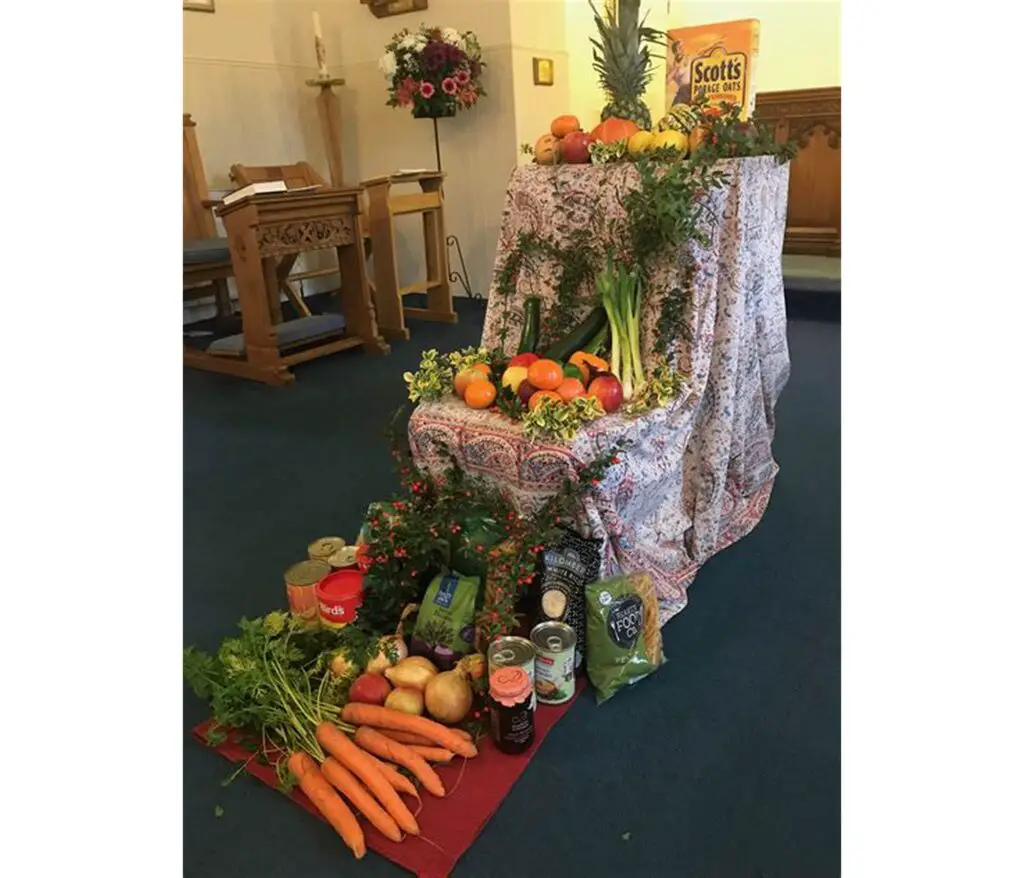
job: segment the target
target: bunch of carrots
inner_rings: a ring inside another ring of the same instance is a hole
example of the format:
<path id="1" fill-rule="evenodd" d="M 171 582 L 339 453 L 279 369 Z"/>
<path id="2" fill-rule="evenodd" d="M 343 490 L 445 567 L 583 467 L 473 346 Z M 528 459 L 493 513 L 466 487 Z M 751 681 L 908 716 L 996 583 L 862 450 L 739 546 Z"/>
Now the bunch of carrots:
<path id="1" fill-rule="evenodd" d="M 420 831 L 414 816 L 400 796 L 405 795 L 420 800 L 416 787 L 396 766 L 406 768 L 432 796 L 443 797 L 447 793 L 431 763 L 448 763 L 457 755 L 472 759 L 478 753 L 469 734 L 421 717 L 369 704 L 347 703 L 341 711 L 342 725 L 324 720 L 315 726 L 315 746 L 294 750 L 287 759 L 287 767 L 305 793 L 359 860 L 366 853 L 365 838 L 355 812 L 359 813 L 388 839 L 398 843 L 407 835 L 419 835 Z"/>

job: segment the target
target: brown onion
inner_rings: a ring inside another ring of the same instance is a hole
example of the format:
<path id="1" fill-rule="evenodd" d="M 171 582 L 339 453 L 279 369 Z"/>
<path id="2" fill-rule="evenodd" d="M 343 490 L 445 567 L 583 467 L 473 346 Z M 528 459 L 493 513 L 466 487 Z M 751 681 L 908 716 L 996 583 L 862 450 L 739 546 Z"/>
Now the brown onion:
<path id="1" fill-rule="evenodd" d="M 423 693 L 416 689 L 404 688 L 397 688 L 388 694 L 384 707 L 417 716 L 423 714 L 424 702 Z"/>
<path id="2" fill-rule="evenodd" d="M 472 706 L 473 697 L 471 688 L 464 674 L 458 669 L 437 674 L 427 684 L 425 692 L 425 702 L 428 712 L 438 721 L 448 725 L 452 725 L 462 721 L 469 712 Z"/>

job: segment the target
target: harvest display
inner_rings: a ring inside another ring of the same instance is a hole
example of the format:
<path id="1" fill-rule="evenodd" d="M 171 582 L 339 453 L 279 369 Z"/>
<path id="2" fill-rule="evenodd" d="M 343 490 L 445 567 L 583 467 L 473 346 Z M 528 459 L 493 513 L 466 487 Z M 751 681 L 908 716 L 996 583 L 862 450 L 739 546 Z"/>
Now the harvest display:
<path id="1" fill-rule="evenodd" d="M 606 540 L 595 538 L 580 510 L 629 450 L 617 438 L 572 471 L 528 514 L 501 483 L 469 475 L 445 448 L 437 448 L 448 468 L 432 474 L 416 464 L 397 415 L 391 438 L 402 490 L 390 500 L 370 503 L 356 541 L 321 537 L 283 574 L 288 607 L 242 621 L 215 652 L 185 649 L 184 678 L 213 714 L 204 736 L 210 745 L 240 740 L 254 763 L 273 768 L 280 790 L 300 790 L 358 859 L 376 836 L 405 848 L 410 837 L 420 837 L 423 803 L 450 797 L 480 761 L 526 753 L 534 746 L 539 719 L 572 701 L 584 673 L 599 703 L 657 670 L 664 661 L 657 594 L 648 573 L 603 567 Z M 617 16 L 598 20 L 594 65 L 610 100 L 589 133 L 573 115 L 559 116 L 531 148 L 540 175 L 601 173 L 598 168 L 558 166 L 630 163 L 636 186 L 621 197 L 622 215 L 604 219 L 600 237 L 587 228 L 556 235 L 527 230 L 497 264 L 491 293 L 498 305 L 512 301 L 529 266 L 541 260 L 558 265 L 553 302 L 536 295 L 498 311 L 497 345 L 424 352 L 417 371 L 403 374 L 412 405 L 440 403 L 481 411 L 484 420 L 539 440 L 567 443 L 600 417 L 635 418 L 685 397 L 690 377 L 686 372 L 692 265 L 686 264 L 678 284 L 663 283 L 665 258 L 687 263 L 686 243 L 709 240 L 708 195 L 727 179 L 723 159 L 770 155 L 784 163 L 794 152 L 762 126 L 742 120 L 736 105 L 677 105 L 655 125 L 641 99 L 651 76 L 650 46 L 664 36 L 644 26 L 636 0 L 620 0 Z M 478 97 L 479 46 L 473 34 L 426 28 L 396 35 L 380 64 L 391 85 L 391 104 L 431 114 L 467 109 Z"/>

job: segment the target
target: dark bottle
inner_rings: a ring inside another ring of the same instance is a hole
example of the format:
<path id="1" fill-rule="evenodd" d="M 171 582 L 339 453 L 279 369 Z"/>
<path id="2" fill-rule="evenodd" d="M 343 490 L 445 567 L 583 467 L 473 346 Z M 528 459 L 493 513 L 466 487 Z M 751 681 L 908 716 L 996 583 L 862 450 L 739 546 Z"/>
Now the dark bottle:
<path id="1" fill-rule="evenodd" d="M 498 667 L 490 674 L 491 731 L 496 746 L 503 752 L 509 754 L 522 753 L 532 745 L 534 738 L 534 710 L 532 704 L 533 687 L 526 671 L 519 666 Z"/>

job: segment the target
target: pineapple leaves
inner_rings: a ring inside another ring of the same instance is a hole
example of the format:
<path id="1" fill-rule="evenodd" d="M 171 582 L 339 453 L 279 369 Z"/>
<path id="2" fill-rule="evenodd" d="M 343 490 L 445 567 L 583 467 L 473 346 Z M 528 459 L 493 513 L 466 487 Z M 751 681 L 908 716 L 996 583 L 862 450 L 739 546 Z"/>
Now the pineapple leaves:
<path id="1" fill-rule="evenodd" d="M 659 44 L 664 36 L 663 32 L 646 25 L 647 16 L 640 17 L 639 0 L 619 0 L 616 12 L 610 21 L 604 19 L 594 6 L 593 0 L 589 1 L 599 36 L 590 40 L 593 46 L 593 65 L 601 86 L 610 99 L 601 115 L 602 120 L 612 117 L 631 119 L 641 128 L 649 129 L 651 124 L 649 109 L 642 103 L 642 97 L 654 76 L 652 60 L 663 56 L 651 53 L 649 46 Z"/>

